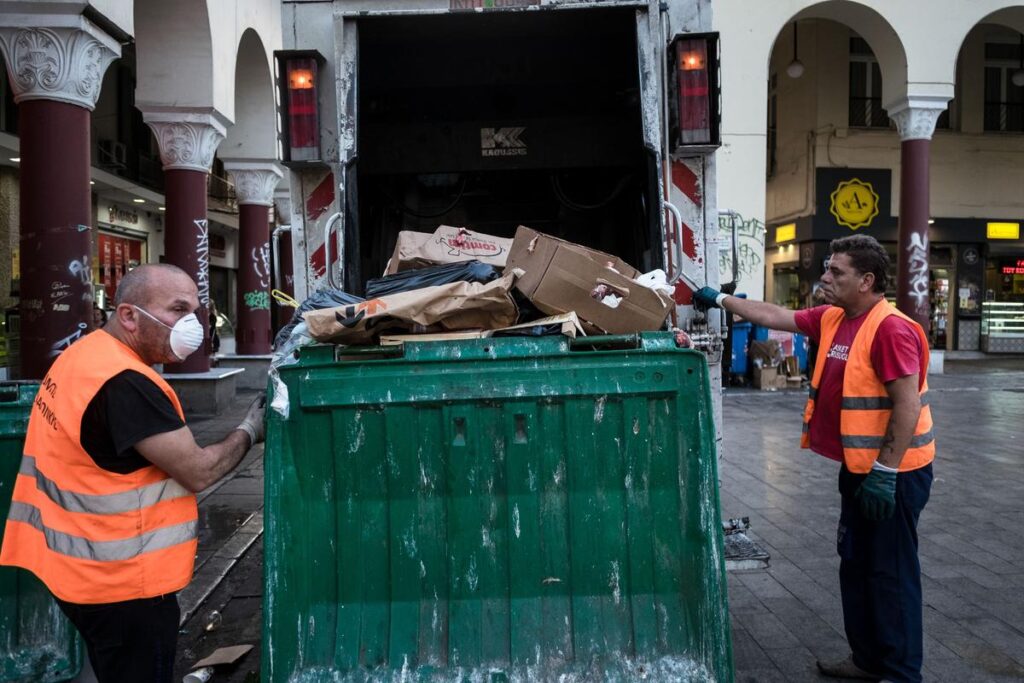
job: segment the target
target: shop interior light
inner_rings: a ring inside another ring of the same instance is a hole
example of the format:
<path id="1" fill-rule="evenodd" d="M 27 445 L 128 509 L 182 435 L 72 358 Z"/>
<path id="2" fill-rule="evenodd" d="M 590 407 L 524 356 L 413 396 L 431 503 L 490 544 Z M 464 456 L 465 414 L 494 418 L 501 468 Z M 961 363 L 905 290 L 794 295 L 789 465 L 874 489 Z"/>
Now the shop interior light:
<path id="1" fill-rule="evenodd" d="M 15 162 L 16 163 L 21 161 L 20 157 L 11 157 L 10 160 L 11 162 Z"/>
<path id="2" fill-rule="evenodd" d="M 134 203 L 141 204 L 145 203 L 145 200 L 140 198 L 134 198 L 133 201 Z"/>
<path id="3" fill-rule="evenodd" d="M 1020 240 L 1020 223 L 1014 222 L 989 222 L 987 225 L 987 239 Z"/>
<path id="4" fill-rule="evenodd" d="M 161 206 L 158 210 L 162 212 L 166 210 L 165 207 Z"/>
<path id="5" fill-rule="evenodd" d="M 775 232 L 775 240 L 777 244 L 794 240 L 796 239 L 796 224 L 793 223 L 788 224 L 776 227 Z"/>

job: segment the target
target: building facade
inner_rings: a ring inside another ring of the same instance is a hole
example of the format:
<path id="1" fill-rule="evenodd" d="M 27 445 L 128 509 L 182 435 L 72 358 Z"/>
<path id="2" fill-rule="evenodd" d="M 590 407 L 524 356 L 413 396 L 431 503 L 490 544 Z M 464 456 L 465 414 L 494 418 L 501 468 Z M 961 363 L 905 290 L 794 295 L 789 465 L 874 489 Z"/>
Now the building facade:
<path id="1" fill-rule="evenodd" d="M 5 306 L 4 336 L 8 376 L 40 378 L 57 353 L 92 327 L 92 307 L 108 305 L 121 276 L 140 263 L 168 262 L 186 269 L 199 284 L 204 323 L 211 305 L 235 318 L 239 353 L 269 353 L 270 335 L 269 220 L 276 181 L 279 177 L 273 52 L 281 47 L 280 0 L 185 0 L 169 3 L 140 0 L 65 0 L 57 3 L 19 0 L 0 3 L 0 51 L 7 75 L 0 89 L 0 301 Z M 209 369 L 210 345 L 171 371 L 194 372 Z"/>
<path id="2" fill-rule="evenodd" d="M 951 351 L 1024 352 L 1024 244 L 1020 231 L 1024 208 L 1024 5 L 1009 2 L 943 0 L 901 3 L 832 1 L 828 2 L 725 0 L 716 4 L 714 21 L 723 38 L 723 147 L 720 151 L 719 204 L 741 218 L 721 217 L 723 227 L 736 223 L 741 292 L 795 308 L 810 305 L 833 237 L 857 233 L 873 234 L 890 250 L 896 268 L 890 296 L 926 324 L 934 349 Z M 731 254 L 722 252 L 723 269 L 731 266 Z"/>

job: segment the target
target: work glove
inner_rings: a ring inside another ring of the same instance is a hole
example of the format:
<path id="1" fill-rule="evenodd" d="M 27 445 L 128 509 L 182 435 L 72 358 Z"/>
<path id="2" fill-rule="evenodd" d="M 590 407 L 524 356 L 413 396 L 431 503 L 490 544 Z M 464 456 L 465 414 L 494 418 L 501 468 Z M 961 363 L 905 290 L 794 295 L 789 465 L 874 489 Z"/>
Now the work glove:
<path id="1" fill-rule="evenodd" d="M 256 397 L 250 405 L 243 421 L 238 425 L 237 429 L 245 432 L 250 438 L 251 446 L 263 441 L 265 434 L 265 413 L 266 395 L 263 393 Z"/>
<path id="2" fill-rule="evenodd" d="M 722 307 L 722 302 L 727 295 L 715 289 L 705 286 L 693 293 L 693 301 L 696 307 L 706 310 L 710 308 Z"/>
<path id="3" fill-rule="evenodd" d="M 859 502 L 861 513 L 869 521 L 880 522 L 891 518 L 895 509 L 895 497 L 897 472 L 874 468 L 867 476 L 855 493 L 855 496 Z"/>

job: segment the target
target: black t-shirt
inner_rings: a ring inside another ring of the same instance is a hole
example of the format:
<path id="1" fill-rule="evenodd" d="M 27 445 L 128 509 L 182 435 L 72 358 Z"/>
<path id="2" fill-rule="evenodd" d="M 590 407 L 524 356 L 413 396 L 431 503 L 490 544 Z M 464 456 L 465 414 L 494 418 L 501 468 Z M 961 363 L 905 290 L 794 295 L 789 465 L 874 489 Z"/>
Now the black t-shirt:
<path id="1" fill-rule="evenodd" d="M 82 416 L 81 429 L 81 444 L 100 469 L 119 474 L 127 474 L 152 464 L 134 449 L 135 444 L 147 437 L 176 430 L 185 426 L 167 395 L 149 378 L 135 370 L 125 370 L 107 381 L 90 402 Z"/>

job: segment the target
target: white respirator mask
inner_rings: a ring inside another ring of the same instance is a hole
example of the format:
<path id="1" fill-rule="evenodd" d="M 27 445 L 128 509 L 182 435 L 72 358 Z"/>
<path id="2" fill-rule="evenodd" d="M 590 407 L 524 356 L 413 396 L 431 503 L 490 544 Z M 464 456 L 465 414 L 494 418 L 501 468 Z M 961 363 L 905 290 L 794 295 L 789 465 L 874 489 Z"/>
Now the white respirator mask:
<path id="1" fill-rule="evenodd" d="M 167 325 L 141 307 L 133 306 L 138 310 L 170 331 L 169 342 L 172 353 L 182 362 L 202 345 L 204 338 L 204 328 L 195 314 L 191 313 L 181 318 L 172 326 Z"/>

